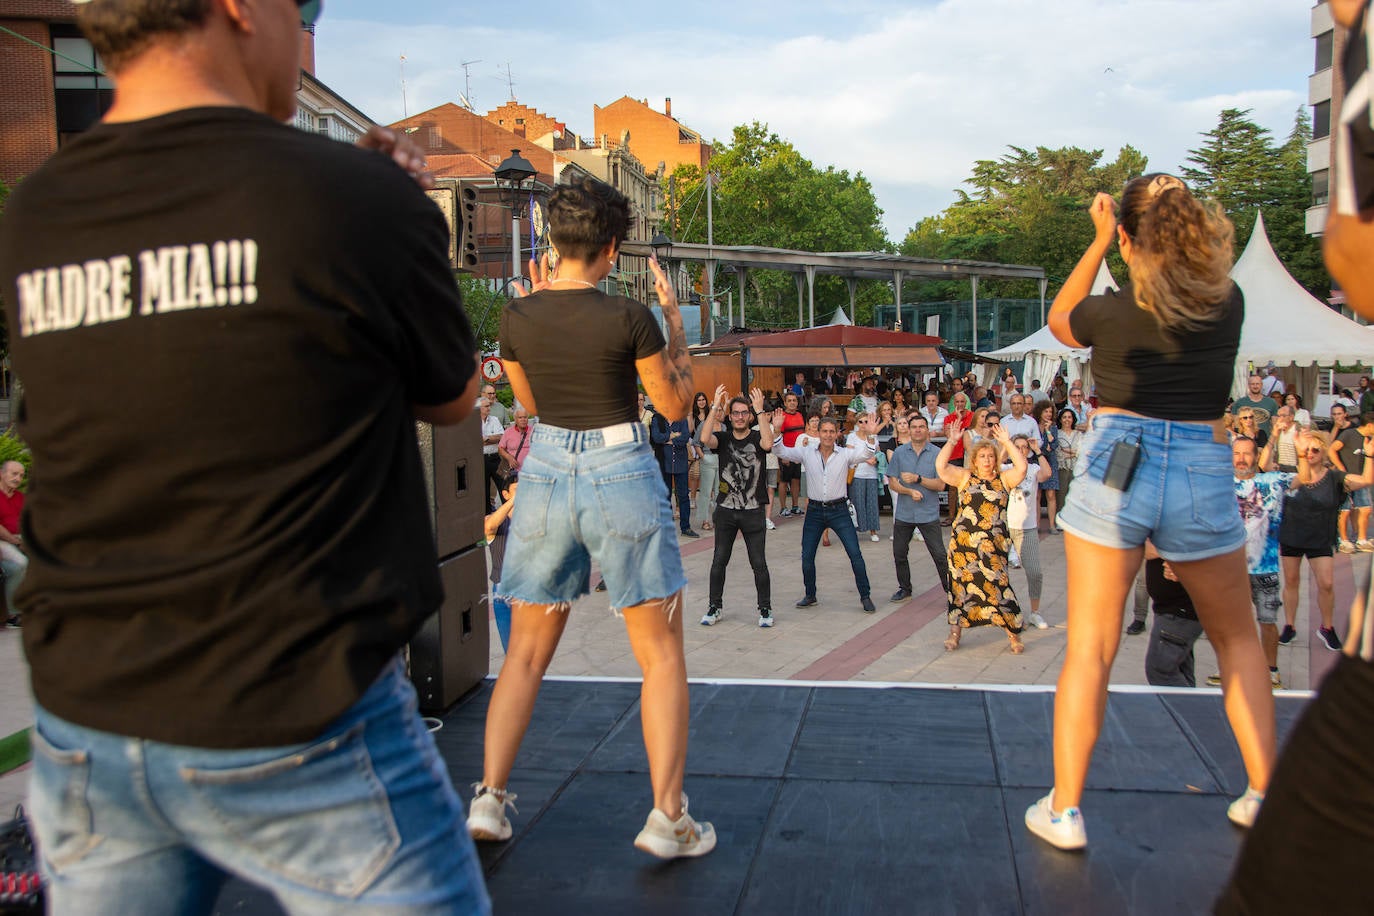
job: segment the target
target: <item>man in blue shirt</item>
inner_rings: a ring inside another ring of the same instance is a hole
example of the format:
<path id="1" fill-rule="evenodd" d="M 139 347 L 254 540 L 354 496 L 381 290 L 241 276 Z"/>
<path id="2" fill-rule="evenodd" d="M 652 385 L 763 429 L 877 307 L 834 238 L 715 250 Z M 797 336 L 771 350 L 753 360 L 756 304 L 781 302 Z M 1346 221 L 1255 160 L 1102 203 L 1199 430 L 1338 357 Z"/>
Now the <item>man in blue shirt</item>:
<path id="1" fill-rule="evenodd" d="M 925 544 L 946 592 L 949 587 L 947 546 L 941 532 L 938 495 L 946 486 L 936 474 L 935 464 L 939 449 L 930 440 L 929 427 L 925 418 L 917 414 L 910 419 L 910 442 L 896 448 L 887 468 L 888 484 L 895 498 L 893 547 L 894 559 L 899 587 L 890 600 L 898 603 L 912 597 L 912 588 L 908 555 L 913 534 L 918 532 Z"/>

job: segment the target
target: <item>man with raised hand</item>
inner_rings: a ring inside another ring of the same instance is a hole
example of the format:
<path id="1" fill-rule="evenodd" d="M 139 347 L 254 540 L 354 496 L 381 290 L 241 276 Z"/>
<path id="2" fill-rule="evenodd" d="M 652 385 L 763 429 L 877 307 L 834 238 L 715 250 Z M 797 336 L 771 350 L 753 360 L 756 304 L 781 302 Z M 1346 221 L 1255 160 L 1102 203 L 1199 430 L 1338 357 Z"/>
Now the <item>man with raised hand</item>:
<path id="1" fill-rule="evenodd" d="M 115 81 L 114 102 L 98 125 L 69 141 L 11 195 L 0 231 L 0 280 L 16 370 L 27 383 L 19 430 L 33 451 L 32 480 L 22 531 L 31 565 L 19 596 L 35 704 L 31 806 L 51 912 L 87 916 L 209 914 L 228 875 L 265 888 L 290 913 L 470 914 L 490 910 L 481 871 L 445 768 L 418 713 L 402 650 L 443 599 L 414 422 L 458 423 L 475 409 L 476 347 L 449 264 L 446 223 L 420 186 L 431 182 L 416 148 L 384 128 L 369 132 L 360 149 L 287 126 L 296 106 L 302 28 L 314 22 L 320 3 L 294 0 L 95 0 L 79 7 L 79 23 Z"/>

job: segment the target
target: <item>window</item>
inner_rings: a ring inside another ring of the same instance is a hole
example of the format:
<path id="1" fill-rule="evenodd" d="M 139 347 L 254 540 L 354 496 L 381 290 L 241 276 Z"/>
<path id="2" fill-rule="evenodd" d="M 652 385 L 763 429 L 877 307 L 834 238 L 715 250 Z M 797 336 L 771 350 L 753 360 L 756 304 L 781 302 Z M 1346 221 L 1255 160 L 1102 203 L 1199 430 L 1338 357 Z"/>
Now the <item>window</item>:
<path id="1" fill-rule="evenodd" d="M 1333 53 L 1334 31 L 1328 31 L 1315 38 L 1315 56 L 1314 73 L 1320 72 L 1331 67 L 1333 62 Z"/>
<path id="2" fill-rule="evenodd" d="M 60 145 L 96 123 L 113 102 L 113 82 L 104 75 L 104 66 L 90 44 L 74 26 L 54 24 L 51 28 L 53 47 L 53 73 L 57 131 Z"/>
<path id="3" fill-rule="evenodd" d="M 1312 136 L 1314 140 L 1330 136 L 1331 120 L 1331 103 L 1329 99 L 1318 103 L 1313 106 L 1312 130 Z"/>
<path id="4" fill-rule="evenodd" d="M 1320 206 L 1328 203 L 1329 193 L 1329 170 L 1324 169 L 1312 173 L 1312 206 Z"/>

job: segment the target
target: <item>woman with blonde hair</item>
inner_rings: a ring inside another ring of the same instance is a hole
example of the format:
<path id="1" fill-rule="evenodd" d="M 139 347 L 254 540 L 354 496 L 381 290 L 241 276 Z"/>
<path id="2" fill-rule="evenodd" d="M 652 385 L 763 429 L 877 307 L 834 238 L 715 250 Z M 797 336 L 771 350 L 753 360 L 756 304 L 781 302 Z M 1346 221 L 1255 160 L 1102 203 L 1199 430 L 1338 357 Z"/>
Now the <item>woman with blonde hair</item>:
<path id="1" fill-rule="evenodd" d="M 1007 431 L 999 425 L 990 429 L 990 437 L 979 440 L 966 451 L 966 468 L 951 465 L 952 440 L 945 443 L 936 459 L 937 476 L 955 490 L 950 503 L 958 503 L 949 546 L 948 636 L 944 644 L 947 651 L 957 650 L 964 628 L 996 624 L 1007 631 L 1011 652 L 1018 655 L 1025 650 L 1019 634 L 1023 630 L 1021 610 L 1009 580 L 1011 540 L 1006 519 L 1010 491 L 1019 486 L 1028 468 L 1024 455 L 1011 445 Z M 1011 469 L 999 471 L 1003 455 L 1012 463 Z"/>
<path id="2" fill-rule="evenodd" d="M 1226 710 L 1250 781 L 1246 792 L 1227 809 L 1235 824 L 1250 827 L 1258 813 L 1275 758 L 1274 709 L 1269 674 L 1252 616 L 1243 527 L 1233 491 L 1231 455 L 1223 418 L 1233 377 L 1244 313 L 1243 293 L 1231 280 L 1234 229 L 1217 205 L 1196 199 L 1177 177 L 1153 173 L 1129 181 L 1122 194 L 1119 226 L 1113 198 L 1099 192 L 1089 208 L 1096 236 L 1053 301 L 1048 323 L 1057 339 L 1068 346 L 1091 347 L 1099 404 L 1076 461 L 1070 498 L 1059 514 L 1067 558 L 1067 648 L 1055 698 L 1053 790 L 1026 811 L 1027 828 L 1061 850 L 1086 846 L 1081 803 L 1089 762 L 1105 716 L 1108 677 L 1120 640 L 1123 610 L 1149 539 L 1192 597 L 1220 665 Z M 1132 276 L 1122 289 L 1090 296 L 1093 279 L 1114 240 Z"/>

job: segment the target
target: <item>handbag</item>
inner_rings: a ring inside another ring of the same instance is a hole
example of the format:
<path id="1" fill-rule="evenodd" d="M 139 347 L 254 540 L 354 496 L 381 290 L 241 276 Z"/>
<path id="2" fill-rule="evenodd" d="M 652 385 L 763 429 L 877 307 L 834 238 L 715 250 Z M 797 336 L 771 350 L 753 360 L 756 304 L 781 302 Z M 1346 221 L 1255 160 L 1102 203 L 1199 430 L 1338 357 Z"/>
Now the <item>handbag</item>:
<path id="1" fill-rule="evenodd" d="M 0 913 L 41 916 L 45 909 L 43 883 L 36 858 L 34 841 L 26 815 L 21 804 L 15 808 L 14 818 L 0 825 Z"/>

